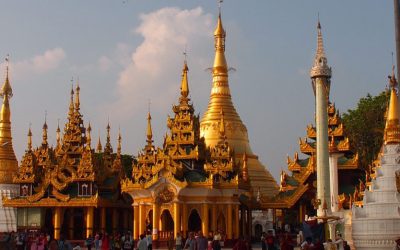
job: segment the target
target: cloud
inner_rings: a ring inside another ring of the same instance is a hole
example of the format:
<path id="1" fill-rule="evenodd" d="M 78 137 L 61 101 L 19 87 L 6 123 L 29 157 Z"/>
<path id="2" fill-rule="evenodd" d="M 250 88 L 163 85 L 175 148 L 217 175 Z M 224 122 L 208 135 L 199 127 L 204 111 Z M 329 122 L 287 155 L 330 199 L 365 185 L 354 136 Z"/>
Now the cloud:
<path id="1" fill-rule="evenodd" d="M 12 62 L 10 66 L 12 68 L 13 74 L 16 78 L 20 78 L 29 77 L 33 74 L 43 74 L 58 68 L 66 57 L 65 51 L 61 48 L 56 48 L 47 50 L 42 54 L 36 55 L 28 59 L 24 59 L 20 61 Z M 4 65 L 1 66 L 4 67 Z"/>
<path id="2" fill-rule="evenodd" d="M 130 45 L 123 43 L 118 43 L 115 48 L 111 56 L 105 56 L 105 55 L 100 57 L 97 62 L 97 66 L 101 72 L 106 72 L 110 70 L 116 65 L 122 67 L 126 67 L 130 64 L 131 60 L 130 55 L 132 53 L 132 49 Z"/>
<path id="3" fill-rule="evenodd" d="M 133 116 L 139 112 L 143 112 L 143 108 L 147 106 L 148 99 L 151 99 L 152 105 L 152 109 L 164 113 L 169 113 L 171 104 L 176 101 L 175 94 L 179 93 L 180 75 L 183 62 L 183 57 L 182 53 L 187 45 L 189 56 L 189 67 L 195 67 L 201 71 L 206 67 L 202 64 L 206 61 L 212 62 L 208 55 L 204 55 L 204 51 L 208 51 L 212 50 L 212 37 L 213 23 L 211 15 L 203 12 L 202 8 L 198 7 L 190 10 L 184 10 L 173 7 L 159 9 L 159 10 L 146 14 L 140 16 L 141 23 L 133 32 L 144 38 L 142 42 L 132 53 L 128 62 L 120 73 L 117 85 L 117 101 L 112 105 L 111 109 L 112 113 L 121 117 Z M 101 58 L 103 68 L 107 67 L 109 63 L 109 58 Z"/>

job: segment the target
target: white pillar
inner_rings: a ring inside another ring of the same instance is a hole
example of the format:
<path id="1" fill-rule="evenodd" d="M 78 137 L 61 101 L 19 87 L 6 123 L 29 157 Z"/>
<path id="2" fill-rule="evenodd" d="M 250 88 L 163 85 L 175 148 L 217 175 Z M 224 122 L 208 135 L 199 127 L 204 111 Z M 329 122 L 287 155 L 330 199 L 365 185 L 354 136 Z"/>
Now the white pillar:
<path id="1" fill-rule="evenodd" d="M 338 169 L 337 165 L 338 163 L 338 159 L 343 154 L 333 153 L 329 156 L 330 180 L 330 184 L 331 200 L 331 208 L 332 212 L 338 212 Z"/>
<path id="2" fill-rule="evenodd" d="M 328 134 L 328 122 L 327 107 L 328 101 L 326 81 L 328 79 L 317 77 L 315 80 L 316 114 L 316 139 L 317 149 L 316 147 L 317 155 L 317 198 L 321 201 L 321 205 L 318 208 L 317 215 L 322 217 L 323 213 L 323 205 L 325 201 L 329 211 L 331 207 L 330 197 L 330 188 L 329 181 L 330 183 L 329 172 L 329 152 L 328 145 L 329 147 Z"/>
<path id="3" fill-rule="evenodd" d="M 8 198 L 13 198 L 17 196 L 19 192 L 19 185 L 15 184 L 0 184 L 0 232 L 12 232 L 12 231 L 16 232 L 17 230 L 17 208 L 11 207 L 4 207 L 2 203 L 2 197 L 4 196 Z"/>

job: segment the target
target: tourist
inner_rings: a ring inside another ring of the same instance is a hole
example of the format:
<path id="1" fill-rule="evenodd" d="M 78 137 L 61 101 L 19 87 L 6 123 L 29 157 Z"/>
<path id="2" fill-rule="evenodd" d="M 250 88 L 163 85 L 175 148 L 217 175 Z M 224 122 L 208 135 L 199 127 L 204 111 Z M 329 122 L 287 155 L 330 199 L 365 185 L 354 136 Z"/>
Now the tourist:
<path id="1" fill-rule="evenodd" d="M 190 231 L 189 236 L 185 243 L 184 249 L 188 248 L 190 250 L 198 250 L 197 247 L 197 243 L 195 237 L 194 239 L 194 234 L 195 233 L 191 232 Z"/>
<path id="2" fill-rule="evenodd" d="M 200 250 L 207 250 L 208 242 L 206 238 L 204 237 L 202 232 L 200 231 L 198 234 L 198 236 L 196 240 L 197 245 L 197 249 Z"/>
<path id="3" fill-rule="evenodd" d="M 271 231 L 268 231 L 268 233 L 265 239 L 266 245 L 268 250 L 272 250 L 275 249 L 275 239 Z"/>
<path id="4" fill-rule="evenodd" d="M 168 250 L 173 250 L 174 246 L 174 242 L 175 244 L 173 234 L 170 234 L 170 235 L 167 240 L 167 244 Z"/>
<path id="5" fill-rule="evenodd" d="M 124 250 L 131 250 L 133 247 L 133 241 L 129 234 L 127 234 L 121 238 L 121 243 Z M 146 248 L 147 246 L 147 241 L 146 243 Z"/>
<path id="6" fill-rule="evenodd" d="M 45 247 L 47 247 L 47 239 L 43 233 L 42 232 L 38 238 L 37 249 L 38 250 L 45 250 Z"/>
<path id="7" fill-rule="evenodd" d="M 344 240 L 342 239 L 342 235 L 339 233 L 338 233 L 336 238 L 334 242 L 334 243 L 337 247 L 338 250 L 344 250 Z"/>
<path id="8" fill-rule="evenodd" d="M 99 249 L 104 250 L 109 250 L 110 248 L 110 244 L 109 237 L 107 232 L 106 231 L 103 235 L 103 236 L 101 240 L 101 248 Z"/>
<path id="9" fill-rule="evenodd" d="M 17 250 L 24 250 L 25 248 L 25 238 L 23 233 L 18 233 L 16 240 L 16 242 Z"/>
<path id="10" fill-rule="evenodd" d="M 312 242 L 312 238 L 310 237 L 306 237 L 306 239 L 301 245 L 301 249 L 304 250 L 311 250 L 314 246 L 314 244 Z"/>
<path id="11" fill-rule="evenodd" d="M 39 237 L 38 235 L 34 235 L 32 238 L 31 244 L 30 246 L 30 250 L 38 250 Z"/>
<path id="12" fill-rule="evenodd" d="M 91 250 L 91 249 L 93 245 L 93 239 L 91 233 L 88 238 L 87 236 L 87 239 L 86 239 L 84 244 L 87 249 L 87 250 Z"/>
<path id="13" fill-rule="evenodd" d="M 70 242 L 65 239 L 64 235 L 62 235 L 61 234 L 60 239 L 58 242 L 58 250 L 71 250 L 72 248 L 71 244 L 70 243 Z"/>
<path id="14" fill-rule="evenodd" d="M 221 237 L 221 236 L 219 231 L 216 231 L 218 232 L 214 235 L 213 244 L 213 250 L 220 250 L 221 248 L 221 243 L 220 245 Z"/>
<path id="15" fill-rule="evenodd" d="M 139 241 L 137 243 L 137 250 L 147 250 L 148 248 L 148 243 L 147 239 L 146 239 L 144 234 L 141 234 L 140 237 Z"/>
<path id="16" fill-rule="evenodd" d="M 262 232 L 261 239 L 261 248 L 262 250 L 266 250 L 267 249 L 266 246 L 266 241 L 265 243 L 266 237 L 266 233 L 264 232 Z"/>
<path id="17" fill-rule="evenodd" d="M 101 244 L 101 239 L 100 234 L 97 233 L 95 236 L 94 243 L 95 250 L 100 250 Z"/>
<path id="18" fill-rule="evenodd" d="M 121 246 L 122 247 L 120 234 L 116 234 L 114 237 L 114 249 L 117 250 L 121 250 Z"/>
<path id="19" fill-rule="evenodd" d="M 146 237 L 148 250 L 152 250 L 152 237 L 150 229 L 149 231 L 148 229 Z"/>
<path id="20" fill-rule="evenodd" d="M 58 250 L 58 244 L 57 240 L 56 240 L 53 238 L 51 236 L 48 242 L 48 250 Z"/>
<path id="21" fill-rule="evenodd" d="M 181 233 L 178 232 L 175 240 L 175 246 L 176 250 L 182 250 L 182 238 Z"/>

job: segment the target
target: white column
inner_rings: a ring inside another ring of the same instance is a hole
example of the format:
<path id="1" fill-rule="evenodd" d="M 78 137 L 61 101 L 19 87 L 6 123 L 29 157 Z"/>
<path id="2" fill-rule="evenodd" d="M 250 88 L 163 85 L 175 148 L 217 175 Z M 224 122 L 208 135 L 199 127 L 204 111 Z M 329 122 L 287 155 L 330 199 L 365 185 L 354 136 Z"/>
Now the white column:
<path id="1" fill-rule="evenodd" d="M 328 101 L 326 85 L 325 81 L 328 79 L 317 77 L 315 80 L 316 104 L 316 124 L 317 164 L 317 198 L 321 201 L 321 205 L 318 207 L 317 216 L 323 216 L 323 205 L 325 201 L 329 211 L 331 207 L 331 201 L 330 191 L 329 164 L 329 152 L 328 145 L 329 147 L 328 134 L 328 122 L 327 107 Z"/>
<path id="2" fill-rule="evenodd" d="M 331 198 L 331 208 L 332 212 L 336 212 L 339 210 L 338 207 L 338 168 L 337 166 L 338 162 L 338 158 L 342 155 L 340 154 L 334 153 L 329 156 L 330 180 L 330 184 Z"/>

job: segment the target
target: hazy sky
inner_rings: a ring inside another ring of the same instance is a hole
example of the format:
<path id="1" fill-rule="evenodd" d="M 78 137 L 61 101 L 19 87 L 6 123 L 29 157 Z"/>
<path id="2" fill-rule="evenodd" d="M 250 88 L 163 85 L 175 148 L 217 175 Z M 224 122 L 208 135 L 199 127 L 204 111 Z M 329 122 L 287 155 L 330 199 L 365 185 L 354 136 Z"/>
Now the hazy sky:
<path id="1" fill-rule="evenodd" d="M 41 130 L 46 110 L 49 129 L 49 142 L 55 145 L 55 132 L 58 118 L 62 127 L 67 115 L 72 77 L 80 79 L 81 95 L 81 109 L 86 125 L 90 120 L 93 130 L 93 137 L 97 139 L 100 133 L 104 145 L 107 120 L 111 123 L 113 144 L 115 149 L 117 131 L 120 126 L 123 140 L 123 153 L 136 154 L 145 144 L 146 115 L 150 98 L 155 142 L 159 146 L 166 131 L 166 116 L 172 113 L 171 106 L 178 101 L 181 72 L 183 57 L 182 53 L 187 46 L 191 96 L 197 112 L 202 115 L 207 107 L 211 85 L 211 74 L 204 69 L 212 66 L 214 50 L 212 33 L 216 25 L 217 7 L 216 1 L 200 1 L 184 0 L 176 1 L 90 0 L 82 1 L 76 0 L 60 1 L 44 0 L 26 1 L 18 0 L 12 1 L 0 0 L 0 56 L 11 55 L 10 79 L 15 94 L 11 101 L 14 148 L 19 161 L 26 147 L 26 133 L 31 122 L 36 146 L 41 142 Z M 369 93 L 376 94 L 385 88 L 391 68 L 391 53 L 394 49 L 393 1 L 360 0 L 346 1 L 322 1 L 318 0 L 290 1 L 253 1 L 225 0 L 222 9 L 223 23 L 227 33 L 226 54 L 229 65 L 238 71 L 230 73 L 230 83 L 232 98 L 238 112 L 248 129 L 250 142 L 253 150 L 277 179 L 281 169 L 287 169 L 286 154 L 292 156 L 298 149 L 298 138 L 306 135 L 306 126 L 314 120 L 314 100 L 308 72 L 312 64 L 316 46 L 316 25 L 319 12 L 328 62 L 333 70 L 331 90 L 331 99 L 342 112 L 354 107 L 359 98 Z M 2 63 L 1 72 L 5 69 Z"/>

